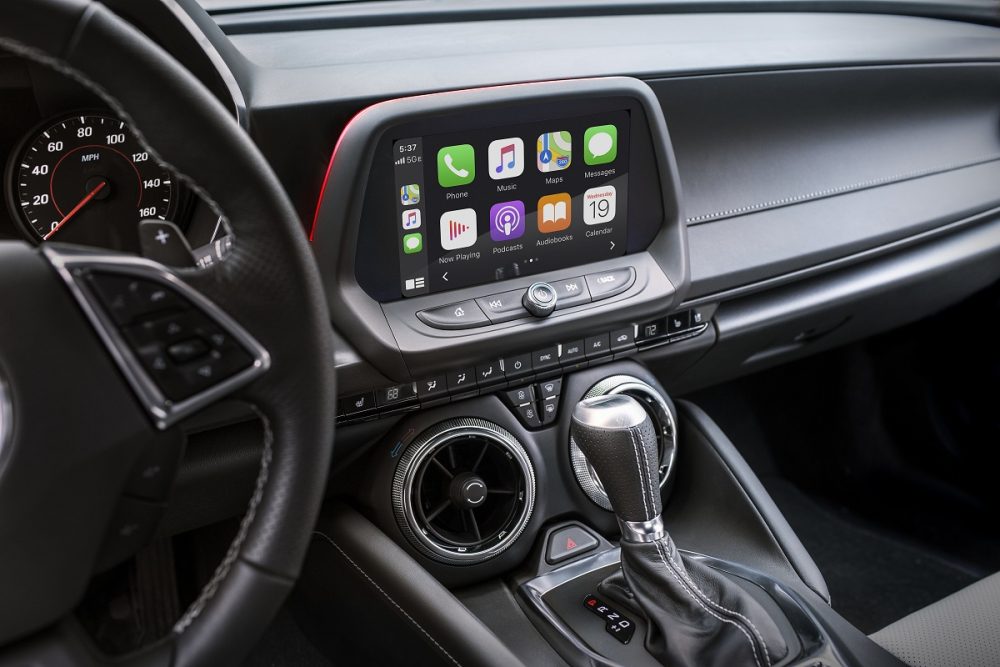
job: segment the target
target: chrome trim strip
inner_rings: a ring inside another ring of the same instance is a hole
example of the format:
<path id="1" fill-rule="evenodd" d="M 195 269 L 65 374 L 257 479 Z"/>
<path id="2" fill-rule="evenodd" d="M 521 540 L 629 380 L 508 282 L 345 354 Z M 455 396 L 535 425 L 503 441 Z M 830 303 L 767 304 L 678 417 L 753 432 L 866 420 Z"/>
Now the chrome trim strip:
<path id="1" fill-rule="evenodd" d="M 662 538 L 667 534 L 664 525 L 661 514 L 657 516 L 650 520 L 641 522 L 627 521 L 618 518 L 618 523 L 621 530 L 623 541 L 633 543 L 650 543 Z"/>
<path id="2" fill-rule="evenodd" d="M 0 475 L 2 475 L 7 451 L 13 432 L 13 410 L 11 393 L 9 384 L 4 377 L 0 376 Z"/>
<path id="3" fill-rule="evenodd" d="M 42 252 L 65 283 L 158 429 L 164 430 L 180 420 L 197 412 L 256 379 L 270 368 L 271 361 L 269 353 L 241 326 L 211 301 L 190 287 L 161 264 L 143 258 L 87 251 L 69 252 L 58 250 L 51 244 L 42 245 Z M 254 360 L 248 368 L 176 404 L 164 395 L 136 357 L 96 295 L 86 283 L 79 279 L 92 270 L 133 276 L 167 285 L 188 300 L 238 341 Z"/>

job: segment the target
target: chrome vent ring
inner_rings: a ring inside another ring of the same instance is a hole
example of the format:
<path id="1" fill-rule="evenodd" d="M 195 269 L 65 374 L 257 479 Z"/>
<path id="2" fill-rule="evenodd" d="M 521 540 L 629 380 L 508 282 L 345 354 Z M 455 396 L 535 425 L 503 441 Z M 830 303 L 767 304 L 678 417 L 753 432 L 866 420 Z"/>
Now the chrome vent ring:
<path id="1" fill-rule="evenodd" d="M 649 415 L 657 435 L 659 450 L 659 462 L 660 488 L 664 488 L 670 479 L 672 474 L 676 455 L 676 419 L 668 403 L 659 391 L 641 379 L 627 375 L 615 375 L 600 381 L 588 390 L 583 399 L 612 394 L 624 394 L 637 399 Z M 589 499 L 604 510 L 613 511 L 608 497 L 598 476 L 570 434 L 570 461 L 576 479 L 584 493 Z"/>
<path id="2" fill-rule="evenodd" d="M 433 559 L 451 564 L 470 564 L 485 561 L 502 553 L 518 539 L 530 520 L 534 505 L 536 486 L 534 470 L 526 451 L 511 433 L 491 422 L 474 418 L 462 418 L 443 422 L 427 429 L 408 446 L 397 465 L 392 486 L 392 503 L 397 523 L 404 536 L 421 553 Z"/>

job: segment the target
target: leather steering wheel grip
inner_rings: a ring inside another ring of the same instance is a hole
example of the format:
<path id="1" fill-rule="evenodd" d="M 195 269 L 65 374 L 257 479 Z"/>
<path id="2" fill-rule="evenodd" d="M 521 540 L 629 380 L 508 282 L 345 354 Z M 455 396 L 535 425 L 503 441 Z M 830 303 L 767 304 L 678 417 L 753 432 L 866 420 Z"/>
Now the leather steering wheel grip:
<path id="1" fill-rule="evenodd" d="M 241 393 L 254 404 L 264 420 L 268 435 L 258 487 L 238 538 L 206 590 L 157 654 L 178 665 L 223 665 L 237 662 L 277 611 L 300 571 L 323 496 L 333 443 L 335 396 L 332 328 L 319 274 L 299 219 L 276 176 L 249 137 L 204 86 L 154 42 L 99 3 L 88 0 L 8 0 L 0 4 L 0 48 L 64 73 L 98 94 L 133 127 L 144 144 L 228 220 L 236 238 L 231 255 L 209 269 L 180 271 L 179 276 L 222 308 L 261 342 L 271 355 L 271 371 Z"/>

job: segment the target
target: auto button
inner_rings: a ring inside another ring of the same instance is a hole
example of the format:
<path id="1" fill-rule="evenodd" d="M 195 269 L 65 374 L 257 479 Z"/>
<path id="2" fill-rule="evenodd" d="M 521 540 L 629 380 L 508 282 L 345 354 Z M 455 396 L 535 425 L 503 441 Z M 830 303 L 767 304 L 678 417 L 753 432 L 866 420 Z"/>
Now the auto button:
<path id="1" fill-rule="evenodd" d="M 424 310 L 417 313 L 418 318 L 430 326 L 441 329 L 460 329 L 471 328 L 488 325 L 490 321 L 473 299 L 440 307 Z"/>

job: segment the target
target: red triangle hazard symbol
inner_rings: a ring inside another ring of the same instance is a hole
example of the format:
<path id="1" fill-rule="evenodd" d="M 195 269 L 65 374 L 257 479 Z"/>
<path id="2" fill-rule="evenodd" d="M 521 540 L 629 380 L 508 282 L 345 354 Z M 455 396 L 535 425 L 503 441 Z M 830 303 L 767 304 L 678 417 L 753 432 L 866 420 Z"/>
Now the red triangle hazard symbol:
<path id="1" fill-rule="evenodd" d="M 577 547 L 577 543 L 570 537 L 568 537 L 566 541 L 566 548 L 567 550 L 571 550 Z"/>

